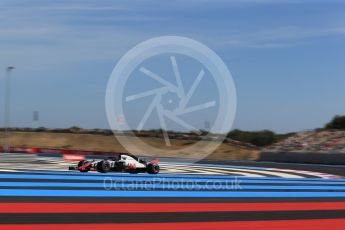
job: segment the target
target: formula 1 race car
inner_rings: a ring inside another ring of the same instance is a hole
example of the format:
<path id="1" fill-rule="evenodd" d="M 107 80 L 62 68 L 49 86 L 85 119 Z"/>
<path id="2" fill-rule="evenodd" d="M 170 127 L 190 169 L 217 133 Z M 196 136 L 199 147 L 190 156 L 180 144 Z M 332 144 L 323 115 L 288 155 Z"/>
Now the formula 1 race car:
<path id="1" fill-rule="evenodd" d="M 128 154 L 119 154 L 119 155 L 102 160 L 90 160 L 92 161 L 84 160 L 80 161 L 76 167 L 73 166 L 69 167 L 69 170 L 78 170 L 81 172 L 96 171 L 104 173 L 111 172 L 111 171 L 116 172 L 124 172 L 135 173 L 146 172 L 150 174 L 158 174 L 160 169 L 159 165 L 157 160 L 153 160 L 149 161 L 143 160 L 135 156 Z"/>

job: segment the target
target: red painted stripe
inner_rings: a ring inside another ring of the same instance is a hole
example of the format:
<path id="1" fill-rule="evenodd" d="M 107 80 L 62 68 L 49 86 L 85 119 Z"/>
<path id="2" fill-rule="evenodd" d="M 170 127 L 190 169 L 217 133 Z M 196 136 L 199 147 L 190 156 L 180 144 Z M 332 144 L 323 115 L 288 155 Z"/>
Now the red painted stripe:
<path id="1" fill-rule="evenodd" d="M 223 222 L 198 222 L 176 223 L 145 223 L 123 224 L 31 224 L 27 225 L 21 224 L 12 224 L 0 225 L 0 230 L 18 230 L 16 229 L 25 230 L 61 230 L 90 229 L 124 229 L 129 230 L 133 229 L 148 230 L 156 229 L 173 230 L 179 229 L 198 230 L 214 229 L 221 230 L 253 230 L 251 229 L 260 230 L 291 230 L 289 229 L 300 230 L 310 229 L 317 230 L 343 230 L 345 225 L 345 219 L 323 219 L 321 220 L 288 220 L 266 221 L 245 221 Z"/>
<path id="2" fill-rule="evenodd" d="M 95 213 L 99 212 L 106 213 L 128 213 L 137 212 L 141 213 L 150 212 L 204 212 L 227 211 L 266 211 L 313 210 L 345 210 L 345 202 L 290 202 L 286 203 L 0 203 L 0 213 Z"/>

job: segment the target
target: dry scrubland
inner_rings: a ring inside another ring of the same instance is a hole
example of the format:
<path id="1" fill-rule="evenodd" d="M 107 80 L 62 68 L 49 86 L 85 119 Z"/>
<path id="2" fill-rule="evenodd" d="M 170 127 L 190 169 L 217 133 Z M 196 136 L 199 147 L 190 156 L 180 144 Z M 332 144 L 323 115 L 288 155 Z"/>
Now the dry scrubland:
<path id="1" fill-rule="evenodd" d="M 22 147 L 58 148 L 65 149 L 74 149 L 94 151 L 103 151 L 126 152 L 126 151 L 116 139 L 114 136 L 110 136 L 93 134 L 83 134 L 61 133 L 30 132 L 29 132 L 10 132 L 10 142 L 11 146 Z M 258 157 L 258 152 L 259 151 L 227 143 L 223 143 L 210 155 L 206 158 L 211 159 L 238 160 L 254 160 Z M 154 138 L 149 137 L 145 138 L 140 138 L 145 142 L 155 147 L 163 148 L 167 148 L 165 145 L 163 140 L 159 138 Z M 175 150 L 184 148 L 194 143 L 192 140 L 172 140 L 172 147 L 168 147 Z M 197 157 L 198 152 L 188 153 L 181 151 L 176 154 L 167 156 L 168 155 L 161 155 L 163 158 L 164 156 L 171 157 Z"/>

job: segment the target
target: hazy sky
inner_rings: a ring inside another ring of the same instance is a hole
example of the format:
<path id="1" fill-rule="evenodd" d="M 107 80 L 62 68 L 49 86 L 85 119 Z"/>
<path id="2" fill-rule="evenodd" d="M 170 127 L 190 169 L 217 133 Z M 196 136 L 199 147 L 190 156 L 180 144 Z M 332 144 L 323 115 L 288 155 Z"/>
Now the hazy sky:
<path id="1" fill-rule="evenodd" d="M 67 127 L 76 125 L 87 128 L 109 128 L 105 114 L 104 101 L 106 84 L 112 70 L 121 56 L 138 43 L 155 36 L 170 35 L 184 36 L 200 41 L 215 51 L 223 60 L 231 71 L 237 90 L 238 104 L 234 128 L 249 130 L 271 129 L 278 132 L 296 131 L 320 127 L 337 114 L 345 114 L 345 1 L 262 1 L 246 0 L 224 1 L 220 0 L 160 1 L 107 1 L 103 0 L 57 1 L 38 0 L 34 1 L 0 0 L 0 83 L 3 87 L 6 66 L 13 65 L 17 67 L 12 76 L 11 126 L 32 126 L 32 112 L 36 110 L 40 111 L 40 125 L 48 127 Z M 2 93 L 0 106 L 1 110 L 0 118 L 3 125 L 4 92 Z M 130 113 L 137 113 L 133 108 Z"/>

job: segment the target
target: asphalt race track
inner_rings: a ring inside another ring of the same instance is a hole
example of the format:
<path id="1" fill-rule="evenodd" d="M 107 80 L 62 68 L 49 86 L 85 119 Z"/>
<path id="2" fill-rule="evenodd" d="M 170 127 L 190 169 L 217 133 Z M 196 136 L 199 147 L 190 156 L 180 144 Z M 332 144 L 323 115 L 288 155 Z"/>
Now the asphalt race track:
<path id="1" fill-rule="evenodd" d="M 83 173 L 66 170 L 70 164 L 56 158 L 41 158 L 24 156 L 19 160 L 8 156 L 0 158 L 0 229 L 79 229 L 84 228 L 101 229 L 174 229 L 178 228 L 185 229 L 345 229 L 345 180 L 344 176 L 345 166 L 316 166 L 245 162 L 218 162 L 206 161 L 195 164 L 187 164 L 171 161 L 161 162 L 161 173 L 157 175 L 113 173 L 102 174 L 94 172 Z"/>

